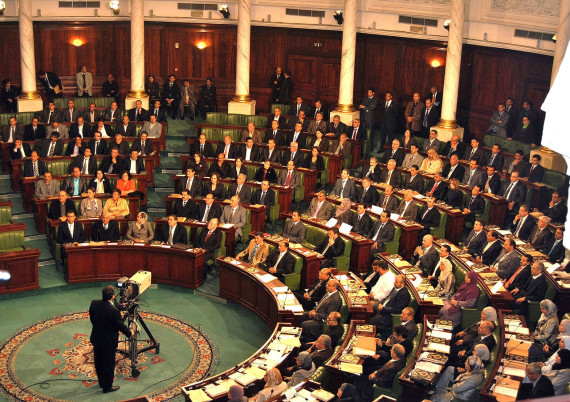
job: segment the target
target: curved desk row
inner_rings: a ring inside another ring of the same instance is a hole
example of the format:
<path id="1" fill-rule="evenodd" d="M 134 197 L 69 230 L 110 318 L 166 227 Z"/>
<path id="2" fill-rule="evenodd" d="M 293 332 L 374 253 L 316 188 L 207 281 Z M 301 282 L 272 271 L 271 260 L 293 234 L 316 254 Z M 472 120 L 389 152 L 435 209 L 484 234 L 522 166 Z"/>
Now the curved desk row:
<path id="1" fill-rule="evenodd" d="M 197 288 L 203 284 L 204 280 L 203 268 L 205 251 L 201 249 L 193 249 L 183 250 L 166 245 L 160 246 L 152 246 L 148 243 L 136 243 L 132 245 L 127 245 L 120 243 L 109 243 L 101 245 L 94 245 L 94 243 L 84 243 L 80 245 L 74 244 L 62 245 L 67 254 L 67 263 L 64 269 L 64 278 L 69 283 L 78 283 L 100 281 L 113 281 L 122 276 L 130 277 L 140 270 L 152 271 L 152 279 L 154 283 L 162 283 L 192 288 Z"/>

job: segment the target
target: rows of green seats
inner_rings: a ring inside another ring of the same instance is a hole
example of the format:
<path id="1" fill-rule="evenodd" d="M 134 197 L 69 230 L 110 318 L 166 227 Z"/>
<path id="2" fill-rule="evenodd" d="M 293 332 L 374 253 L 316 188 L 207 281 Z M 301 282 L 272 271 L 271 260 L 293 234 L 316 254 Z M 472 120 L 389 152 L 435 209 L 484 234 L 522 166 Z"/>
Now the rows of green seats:
<path id="1" fill-rule="evenodd" d="M 0 206 L 0 225 L 3 225 L 12 223 L 12 207 L 8 205 L 4 205 L 6 206 Z"/>
<path id="2" fill-rule="evenodd" d="M 281 114 L 284 115 L 289 115 L 290 111 L 291 111 L 291 107 L 289 104 L 273 103 L 271 106 L 271 110 L 270 108 L 271 113 L 273 113 L 275 108 L 277 107 L 281 110 Z"/>
<path id="3" fill-rule="evenodd" d="M 66 160 L 57 160 L 55 161 L 51 161 L 47 162 L 47 169 L 51 172 L 53 176 L 61 176 L 69 174 L 69 167 L 72 161 Z M 109 178 L 109 183 L 110 181 L 111 188 L 115 188 L 117 183 L 119 179 L 118 177 Z M 139 189 L 138 184 L 139 178 L 137 177 L 132 178 L 135 182 L 135 188 Z M 101 163 L 101 160 L 97 160 L 97 166 L 99 167 Z"/>
<path id="4" fill-rule="evenodd" d="M 20 230 L 13 230 L 7 231 L 0 233 L 0 250 L 5 253 L 18 251 L 25 250 L 30 248 L 25 242 L 24 228 Z"/>
<path id="5" fill-rule="evenodd" d="M 484 146 L 491 148 L 495 144 L 500 145 L 502 150 L 509 153 L 514 154 L 517 150 L 522 150 L 524 155 L 528 157 L 530 154 L 532 148 L 531 145 L 517 140 L 509 140 L 506 138 L 491 134 L 486 134 L 484 138 Z"/>
<path id="6" fill-rule="evenodd" d="M 54 103 L 57 108 L 67 108 L 67 104 L 69 100 L 73 100 L 76 108 L 89 108 L 91 103 L 95 103 L 96 107 L 101 108 L 109 108 L 112 102 L 116 100 L 112 97 L 78 97 L 74 98 L 55 98 Z"/>
<path id="7" fill-rule="evenodd" d="M 299 256 L 294 253 L 289 253 L 294 257 L 295 261 L 294 271 L 289 274 L 283 274 L 284 283 L 290 290 L 295 291 L 299 290 L 300 288 L 301 274 L 303 266 L 303 259 Z M 276 248 L 276 247 L 268 243 L 269 250 L 270 255 Z"/>
<path id="8" fill-rule="evenodd" d="M 306 225 L 305 240 L 301 244 L 305 247 L 309 249 L 314 250 L 328 235 L 328 231 L 324 229 L 311 225 Z M 350 260 L 350 256 L 352 245 L 351 241 L 342 236 L 341 235 L 342 242 L 343 241 L 345 246 L 343 255 L 334 258 L 335 263 L 335 267 L 340 271 L 348 271 L 349 267 Z"/>
<path id="9" fill-rule="evenodd" d="M 17 113 L 0 113 L 0 126 L 5 126 L 9 125 L 9 119 L 15 115 L 18 124 L 23 125 L 31 124 L 34 116 L 34 112 L 19 112 Z"/>
<path id="10" fill-rule="evenodd" d="M 217 112 L 208 112 L 206 116 L 206 124 L 221 125 L 226 125 L 246 127 L 249 122 L 253 122 L 256 127 L 265 127 L 267 123 L 267 116 L 255 115 L 250 115 L 232 114 Z"/>

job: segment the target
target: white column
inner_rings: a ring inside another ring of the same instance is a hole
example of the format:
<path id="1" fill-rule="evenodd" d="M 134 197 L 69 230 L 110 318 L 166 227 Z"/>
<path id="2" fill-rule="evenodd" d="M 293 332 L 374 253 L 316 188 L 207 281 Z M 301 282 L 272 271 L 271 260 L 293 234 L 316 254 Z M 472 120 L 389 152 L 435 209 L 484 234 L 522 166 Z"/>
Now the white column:
<path id="1" fill-rule="evenodd" d="M 359 116 L 359 112 L 353 106 L 354 79 L 355 63 L 356 39 L 356 23 L 358 7 L 358 0 L 345 0 L 343 15 L 343 32 L 340 79 L 339 88 L 339 99 L 337 109 L 332 112 L 333 115 L 338 114 L 343 122 L 347 124 L 351 124 L 353 118 Z"/>
<path id="2" fill-rule="evenodd" d="M 456 119 L 456 114 L 461 62 L 464 21 L 466 0 L 452 0 L 451 11 L 451 22 L 449 27 L 449 31 L 445 71 L 441 118 L 436 128 L 439 140 L 448 141 L 454 133 L 463 138 L 463 129 L 458 126 Z"/>
<path id="3" fill-rule="evenodd" d="M 556 36 L 556 43 L 551 78 L 551 87 L 554 81 L 561 63 L 564 57 L 570 37 L 570 1 L 561 1 L 559 21 Z"/>
<path id="4" fill-rule="evenodd" d="M 149 109 L 149 99 L 144 87 L 145 76 L 144 65 L 144 0 L 131 0 L 131 88 L 125 100 L 125 109 L 134 108 L 136 100 L 142 100 L 144 108 Z"/>
<path id="5" fill-rule="evenodd" d="M 251 115 L 255 114 L 256 101 L 251 99 L 249 92 L 250 64 L 250 54 L 251 16 L 251 0 L 239 0 L 237 39 L 236 72 L 236 90 L 234 98 L 228 103 L 228 112 L 233 113 Z"/>
<path id="6" fill-rule="evenodd" d="M 18 102 L 18 112 L 37 111 L 42 110 L 43 104 L 41 97 L 36 91 L 36 73 L 34 47 L 34 38 L 32 16 L 32 0 L 19 0 L 19 30 L 21 63 L 21 71 L 22 93 Z"/>

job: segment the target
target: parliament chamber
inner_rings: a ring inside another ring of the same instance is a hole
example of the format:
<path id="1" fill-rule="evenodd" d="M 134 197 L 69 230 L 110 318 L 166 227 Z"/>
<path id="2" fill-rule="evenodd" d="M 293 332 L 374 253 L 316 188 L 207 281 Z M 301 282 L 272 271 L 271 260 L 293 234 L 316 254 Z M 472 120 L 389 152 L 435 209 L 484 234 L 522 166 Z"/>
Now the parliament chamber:
<path id="1" fill-rule="evenodd" d="M 212 375 L 177 387 L 176 398 L 191 401 L 463 401 L 566 400 L 570 392 L 570 270 L 565 235 L 569 179 L 560 138 L 566 128 L 548 123 L 555 113 L 540 107 L 570 73 L 563 56 L 570 36 L 570 7 L 565 1 L 539 5 L 527 0 L 518 5 L 468 0 L 412 0 L 404 5 L 388 0 L 346 1 L 320 5 L 241 2 L 227 5 L 129 0 L 112 9 L 104 2 L 7 1 L 2 12 L 0 115 L 0 298 L 19 298 L 32 305 L 34 295 L 74 286 L 97 286 L 150 270 L 153 282 L 251 311 L 271 333 L 250 357 Z M 152 400 L 143 394 L 121 394 L 121 400 Z"/>

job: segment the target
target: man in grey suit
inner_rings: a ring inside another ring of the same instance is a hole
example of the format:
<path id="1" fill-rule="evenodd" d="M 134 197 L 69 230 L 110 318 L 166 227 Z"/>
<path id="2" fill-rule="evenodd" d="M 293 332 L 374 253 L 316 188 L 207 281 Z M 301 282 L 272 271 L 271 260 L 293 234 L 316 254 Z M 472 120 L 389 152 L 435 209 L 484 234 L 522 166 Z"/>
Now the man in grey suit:
<path id="1" fill-rule="evenodd" d="M 430 130 L 429 134 L 429 138 L 425 139 L 423 143 L 422 150 L 427 153 L 428 149 L 434 149 L 438 154 L 440 147 L 441 143 L 437 138 L 438 134 L 436 130 Z"/>
<path id="2" fill-rule="evenodd" d="M 406 128 L 407 129 L 411 130 L 413 135 L 418 135 L 421 131 L 421 116 L 424 105 L 421 101 L 419 92 L 415 92 L 413 95 L 413 101 L 409 102 L 405 110 Z"/>
<path id="3" fill-rule="evenodd" d="M 491 134 L 497 135 L 504 138 L 508 137 L 507 129 L 508 131 L 510 117 L 505 109 L 505 105 L 501 102 L 498 106 L 498 111 L 494 112 L 490 120 L 490 126 L 487 132 Z"/>
<path id="4" fill-rule="evenodd" d="M 58 138 L 64 139 L 62 138 L 69 138 L 69 135 L 67 126 L 61 125 L 58 120 L 54 120 L 52 124 L 53 125 L 48 126 L 46 130 L 46 136 L 47 138 L 51 138 L 51 134 L 54 132 L 60 133 Z"/>
<path id="5" fill-rule="evenodd" d="M 297 211 L 293 211 L 291 220 L 287 220 L 284 225 L 284 229 L 281 235 L 285 239 L 292 243 L 302 243 L 305 238 L 306 227 L 300 220 L 300 213 Z"/>
<path id="6" fill-rule="evenodd" d="M 326 193 L 323 189 L 317 193 L 317 198 L 312 198 L 307 214 L 311 218 L 315 218 L 319 220 L 329 220 L 333 215 L 333 207 L 331 203 L 326 200 Z"/>
<path id="7" fill-rule="evenodd" d="M 399 206 L 395 212 L 397 214 L 403 219 L 407 220 L 411 220 L 415 221 L 417 219 L 418 209 L 416 204 L 413 199 L 413 192 L 410 190 L 406 190 L 404 193 L 404 200 Z"/>
<path id="8" fill-rule="evenodd" d="M 106 111 L 105 116 L 105 121 L 111 122 L 118 123 L 122 120 L 122 115 L 121 111 L 118 107 L 118 103 L 116 102 L 112 102 L 110 108 Z"/>
<path id="9" fill-rule="evenodd" d="M 471 159 L 469 163 L 469 169 L 465 173 L 463 179 L 463 184 L 467 185 L 472 188 L 477 185 L 479 188 L 483 188 L 486 182 L 487 178 L 484 172 L 478 169 L 478 163 L 476 159 Z"/>
<path id="10" fill-rule="evenodd" d="M 81 115 L 82 115 L 80 111 L 76 108 L 75 109 L 75 104 L 73 100 L 69 99 L 67 103 L 68 103 L 68 108 L 61 111 L 60 116 L 62 122 L 66 122 L 73 123 L 77 122 L 77 118 Z"/>
<path id="11" fill-rule="evenodd" d="M 90 97 L 93 95 L 92 91 L 93 81 L 92 74 L 87 71 L 87 66 L 81 66 L 80 71 L 76 75 L 76 81 L 77 87 L 78 97 Z"/>
<path id="12" fill-rule="evenodd" d="M 490 270 L 496 273 L 501 279 L 506 280 L 510 278 L 514 274 L 516 270 L 520 265 L 520 259 L 516 252 L 516 247 L 515 243 L 513 239 L 508 238 L 504 242 L 503 249 L 497 258 L 490 267 Z"/>
<path id="13" fill-rule="evenodd" d="M 287 170 L 282 170 L 279 175 L 278 179 L 277 184 L 282 186 L 286 186 L 294 188 L 298 187 L 301 184 L 300 175 L 295 169 L 295 162 L 291 160 L 287 162 Z"/>
<path id="14" fill-rule="evenodd" d="M 18 122 L 15 117 L 10 117 L 8 126 L 3 127 L 2 132 L 2 142 L 8 142 L 12 143 L 18 139 L 23 140 L 24 134 L 24 128 L 16 123 Z"/>
<path id="15" fill-rule="evenodd" d="M 148 133 L 148 137 L 151 138 L 160 138 L 162 133 L 162 124 L 158 122 L 157 123 L 157 118 L 158 117 L 153 114 L 152 113 L 149 117 L 149 121 L 145 122 L 141 131 L 141 132 L 144 131 Z"/>
<path id="16" fill-rule="evenodd" d="M 332 279 L 327 282 L 326 288 L 326 292 L 322 299 L 318 302 L 314 309 L 308 312 L 305 312 L 300 320 L 302 329 L 301 340 L 303 342 L 308 342 L 315 341 L 323 331 L 323 323 L 327 318 L 331 312 L 338 312 L 342 304 L 339 292 L 340 283 L 337 279 Z"/>
<path id="17" fill-rule="evenodd" d="M 349 177 L 349 170 L 344 168 L 341 174 L 341 178 L 337 179 L 336 183 L 330 195 L 335 195 L 341 198 L 348 198 L 352 200 L 356 197 L 356 188 L 355 184 Z"/>
<path id="18" fill-rule="evenodd" d="M 315 120 L 311 120 L 308 127 L 308 132 L 311 134 L 315 134 L 317 130 L 320 130 L 324 135 L 327 131 L 327 122 L 324 120 L 322 112 L 318 112 L 316 115 Z"/>
<path id="19" fill-rule="evenodd" d="M 394 194 L 394 189 L 392 185 L 386 185 L 384 193 L 380 196 L 378 204 L 383 210 L 390 212 L 395 212 L 398 208 L 399 202 L 398 198 Z"/>
<path id="20" fill-rule="evenodd" d="M 548 225 L 550 222 L 550 218 L 543 215 L 538 219 L 537 224 L 530 236 L 529 239 L 530 244 L 535 248 L 533 249 L 546 253 L 550 251 L 545 248 L 551 241 L 553 237 L 553 233 L 548 229 Z"/>
<path id="21" fill-rule="evenodd" d="M 422 165 L 424 158 L 423 156 L 418 153 L 418 146 L 414 144 L 410 145 L 410 153 L 407 153 L 403 160 L 402 167 L 409 170 L 412 166 L 416 165 L 418 167 Z"/>
<path id="22" fill-rule="evenodd" d="M 229 196 L 236 195 L 240 198 L 240 202 L 246 203 L 250 203 L 252 197 L 252 193 L 251 189 L 245 182 L 247 177 L 245 173 L 240 173 L 237 178 L 236 183 L 232 183 L 229 187 L 226 197 Z"/>
<path id="23" fill-rule="evenodd" d="M 240 204 L 240 197 L 233 195 L 230 200 L 230 205 L 225 206 L 222 214 L 220 224 L 232 224 L 236 225 L 236 233 L 241 239 L 242 233 L 242 227 L 247 224 L 246 214 L 246 210 Z"/>
<path id="24" fill-rule="evenodd" d="M 414 254 L 418 259 L 416 266 L 422 269 L 423 272 L 426 277 L 431 273 L 434 272 L 434 269 L 440 258 L 439 254 L 433 245 L 433 236 L 428 234 L 423 237 L 422 242 L 422 246 L 417 247 Z"/>
<path id="25" fill-rule="evenodd" d="M 52 173 L 48 171 L 44 173 L 44 179 L 40 180 L 35 183 L 35 189 L 34 196 L 35 198 L 52 197 L 58 197 L 60 189 L 60 185 L 59 181 L 52 179 Z"/>

